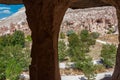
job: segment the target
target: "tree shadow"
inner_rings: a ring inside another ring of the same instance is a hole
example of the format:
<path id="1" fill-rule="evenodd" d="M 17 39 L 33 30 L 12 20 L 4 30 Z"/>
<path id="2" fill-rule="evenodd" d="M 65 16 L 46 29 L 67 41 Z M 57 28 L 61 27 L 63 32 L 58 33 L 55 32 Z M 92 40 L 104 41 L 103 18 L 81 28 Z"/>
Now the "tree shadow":
<path id="1" fill-rule="evenodd" d="M 105 74 L 104 78 L 100 80 L 111 80 L 111 77 L 113 77 L 109 74 Z"/>
<path id="2" fill-rule="evenodd" d="M 78 78 L 81 80 L 86 80 L 84 77 L 80 77 L 82 78 Z"/>

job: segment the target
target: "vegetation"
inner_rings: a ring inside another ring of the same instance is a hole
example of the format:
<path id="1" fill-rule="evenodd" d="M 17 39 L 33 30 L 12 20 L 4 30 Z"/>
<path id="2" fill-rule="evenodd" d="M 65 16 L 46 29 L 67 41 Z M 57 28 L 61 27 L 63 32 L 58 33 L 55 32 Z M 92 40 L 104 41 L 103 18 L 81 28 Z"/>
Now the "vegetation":
<path id="1" fill-rule="evenodd" d="M 82 30 L 80 34 L 80 38 L 83 43 L 87 45 L 86 48 L 87 46 L 90 47 L 91 45 L 95 45 L 95 41 L 96 43 L 95 39 L 97 39 L 93 37 L 93 35 L 94 33 L 91 34 L 87 31 L 89 30 Z"/>
<path id="2" fill-rule="evenodd" d="M 12 36 L 13 36 L 12 39 L 12 44 L 14 47 L 17 43 L 17 45 L 21 45 L 23 48 L 25 45 L 25 37 L 23 32 L 21 31 L 15 31 Z"/>
<path id="3" fill-rule="evenodd" d="M 67 31 L 66 35 L 67 33 L 67 37 L 68 36 L 72 34 L 72 33 L 76 33 L 72 30 L 68 30 L 70 31 Z"/>
<path id="4" fill-rule="evenodd" d="M 95 67 L 92 62 L 92 59 L 88 58 L 89 59 L 85 59 L 85 62 L 84 60 L 81 68 L 84 74 L 88 79 L 89 80 L 94 80 L 95 75 L 96 77 L 95 72 Z"/>
<path id="5" fill-rule="evenodd" d="M 111 34 L 115 32 L 114 28 L 112 26 L 110 29 L 109 27 L 107 34 Z"/>
<path id="6" fill-rule="evenodd" d="M 5 35 L 0 37 L 0 45 L 4 47 L 7 46 L 12 46 L 19 45 L 23 47 L 24 47 L 25 43 L 25 37 L 23 32 L 21 31 L 16 31 L 11 35 Z"/>
<path id="7" fill-rule="evenodd" d="M 115 50 L 117 50 L 115 45 L 114 45 L 106 44 L 108 45 L 103 45 L 101 52 L 101 58 L 102 56 L 103 63 L 107 69 L 108 68 L 113 67 L 115 63 L 115 56 L 117 51 Z"/>
<path id="8" fill-rule="evenodd" d="M 104 72 L 105 70 L 105 68 L 103 64 L 98 64 L 96 65 L 95 66 L 95 73 Z"/>
<path id="9" fill-rule="evenodd" d="M 94 39 L 96 39 L 101 35 L 97 32 L 93 32 L 91 34 L 90 32 L 90 36 Z"/>
<path id="10" fill-rule="evenodd" d="M 67 32 L 68 39 L 69 45 L 65 45 L 65 42 L 63 41 L 59 41 L 58 47 L 59 55 L 59 59 L 60 61 L 64 61 L 66 57 L 69 57 L 72 62 L 75 62 L 75 68 L 82 71 L 84 74 L 88 79 L 89 80 L 94 80 L 95 75 L 96 77 L 95 73 L 101 72 L 105 71 L 105 68 L 113 67 L 114 63 L 115 63 L 115 59 L 116 49 L 115 45 L 111 45 L 107 44 L 108 45 L 103 45 L 101 52 L 101 56 L 103 61 L 103 64 L 95 65 L 92 63 L 92 58 L 87 55 L 87 54 L 90 50 L 89 51 L 90 46 L 95 45 L 96 40 L 99 36 L 100 34 L 96 32 L 92 32 L 90 33 L 86 30 L 82 30 L 80 34 L 77 34 L 73 31 L 71 30 Z"/>
<path id="11" fill-rule="evenodd" d="M 60 39 L 65 39 L 65 33 L 61 32 L 60 35 Z"/>
<path id="12" fill-rule="evenodd" d="M 63 41 L 59 41 L 58 46 L 59 59 L 60 62 L 64 61 L 66 56 L 66 46 L 64 42 Z"/>
<path id="13" fill-rule="evenodd" d="M 96 69 L 102 70 L 100 68 L 96 68 L 98 67 L 92 63 L 92 58 L 87 55 L 87 54 L 90 50 L 89 51 L 90 46 L 95 45 L 96 40 L 94 39 L 97 39 L 99 37 L 99 33 L 95 32 L 89 33 L 88 30 L 82 30 L 80 34 L 77 34 L 73 31 L 71 30 L 67 32 L 68 39 L 69 45 L 66 46 L 64 41 L 59 41 L 58 47 L 59 59 L 60 61 L 64 61 L 65 59 L 65 57 L 69 57 L 72 62 L 75 62 L 75 68 L 79 70 L 83 70 L 82 71 L 88 79 L 89 80 L 94 80 Z"/>
<path id="14" fill-rule="evenodd" d="M 87 57 L 87 52 L 89 52 L 89 50 L 90 46 L 95 44 L 95 39 L 91 37 L 89 32 L 86 30 L 82 30 L 80 34 L 80 36 L 75 33 L 70 34 L 68 37 L 69 44 L 68 47 L 69 47 L 68 52 L 68 56 L 70 57 L 71 61 L 75 62 L 75 67 L 80 70 L 82 70 L 85 75 L 88 79 L 89 80 L 90 80 L 94 79 L 95 75 L 94 76 L 95 72 L 95 67 L 92 62 L 92 60 L 88 55 Z"/>
<path id="15" fill-rule="evenodd" d="M 25 39 L 24 33 L 20 31 L 14 31 L 16 32 L 11 35 L 7 35 L 3 36 L 0 37 L 0 62 L 0 80 L 18 80 L 19 78 L 20 73 L 25 70 L 28 70 L 28 67 L 30 63 L 30 50 L 31 49 L 25 48 L 29 46 L 25 46 L 32 41 L 31 36 L 27 36 Z M 80 34 L 77 34 L 73 31 L 71 30 L 67 32 L 68 39 L 69 45 L 66 45 L 64 41 L 65 40 L 60 40 L 58 46 L 59 60 L 60 62 L 65 61 L 66 57 L 69 57 L 72 62 L 75 62 L 75 68 L 82 71 L 88 79 L 89 80 L 94 80 L 95 74 L 95 73 L 100 71 L 101 73 L 105 69 L 103 65 L 94 65 L 92 62 L 92 58 L 87 55 L 89 54 L 87 54 L 90 50 L 89 51 L 90 46 L 94 45 L 96 41 L 95 38 L 96 40 L 99 36 L 99 33 L 95 32 L 90 33 L 86 30 L 82 30 Z M 115 45 L 111 45 L 107 44 L 108 45 L 103 45 L 101 53 L 102 61 L 103 59 L 103 64 L 104 64 L 106 68 L 113 67 L 113 66 L 115 62 L 116 49 Z M 66 37 L 64 33 L 60 33 L 60 37 L 61 39 L 65 39 L 65 37 Z M 28 42 L 25 42 L 26 41 Z"/>
<path id="16" fill-rule="evenodd" d="M 25 39 L 25 41 L 27 41 L 31 42 L 32 40 L 31 36 L 29 34 Z"/>
<path id="17" fill-rule="evenodd" d="M 0 61 L 0 80 L 18 80 L 19 76 L 21 72 L 21 71 L 28 70 L 28 67 L 30 63 L 30 50 L 24 47 L 25 42 L 24 33 L 20 31 L 17 31 L 11 35 L 7 35 L 0 37 L 0 57 L 1 55 L 0 59 L 1 63 Z"/>

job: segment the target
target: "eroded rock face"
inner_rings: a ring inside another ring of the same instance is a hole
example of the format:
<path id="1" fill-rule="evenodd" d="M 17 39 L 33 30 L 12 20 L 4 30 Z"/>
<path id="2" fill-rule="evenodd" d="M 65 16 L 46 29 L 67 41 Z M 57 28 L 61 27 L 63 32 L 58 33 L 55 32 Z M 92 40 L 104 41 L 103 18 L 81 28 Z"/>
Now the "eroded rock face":
<path id="1" fill-rule="evenodd" d="M 37 0 L 35 1 L 31 0 L 31 3 L 29 0 L 25 0 L 24 3 L 26 7 L 26 13 L 28 17 L 28 20 L 27 18 L 31 31 L 32 29 L 32 37 L 33 41 L 32 52 L 32 63 L 30 67 L 30 76 L 31 80 L 60 80 L 59 70 L 58 65 L 58 59 L 57 61 L 58 56 L 57 52 L 58 36 L 59 31 L 61 22 L 63 18 L 64 14 L 66 10 L 69 6 L 69 0 L 53 0 L 55 1 L 47 0 Z M 112 80 L 120 80 L 120 46 L 119 46 L 117 54 L 117 57 L 115 71 L 113 75 Z M 120 22 L 120 9 L 119 5 L 116 0 L 115 0 L 114 4 L 112 3 L 107 2 L 108 4 L 112 4 L 113 5 L 117 8 L 117 12 L 119 21 Z M 84 8 L 92 6 L 94 6 L 93 4 L 91 5 L 84 5 L 78 7 L 80 8 Z M 39 9 L 35 9 L 38 7 L 39 7 Z M 118 26 L 120 26 L 120 23 L 119 24 Z M 85 2 L 84 4 L 86 4 Z M 46 76 L 47 74 L 47 78 Z"/>
<path id="2" fill-rule="evenodd" d="M 31 80 L 60 80 L 59 70 L 58 66 L 58 62 L 57 58 L 58 58 L 57 50 L 57 46 L 58 42 L 57 43 L 59 31 L 61 22 L 65 13 L 66 10 L 70 5 L 71 0 L 34 0 L 23 0 L 26 8 L 26 13 L 28 18 L 27 18 L 29 25 L 29 26 L 32 31 L 32 36 L 33 42 L 31 55 L 32 57 L 32 62 L 30 68 L 30 76 Z M 79 7 L 76 8 L 82 8 L 91 7 L 102 6 L 99 4 L 104 3 L 99 0 L 81 0 L 83 3 L 84 4 L 80 3 Z M 112 80 L 120 80 L 120 44 L 118 48 L 116 63 L 115 70 L 115 71 L 113 75 Z M 119 21 L 119 28 L 120 26 L 120 0 L 101 0 L 107 3 L 104 4 L 110 4 L 116 7 Z M 0 0 L 0 3 L 4 3 L 9 4 L 13 3 L 14 4 L 19 3 L 23 3 L 19 0 Z M 95 6 L 96 2 L 98 5 Z M 73 6 L 72 6 L 73 8 L 75 7 Z M 120 31 L 120 28 L 119 29 Z M 120 38 L 119 39 L 120 41 Z"/>
<path id="3" fill-rule="evenodd" d="M 31 65 L 30 68 L 30 79 L 33 80 L 60 80 L 60 76 L 58 64 L 57 43 L 58 45 L 58 36 L 61 22 L 65 13 L 65 12 L 69 5 L 69 1 L 67 0 L 59 0 L 61 1 L 55 0 L 54 1 L 48 0 L 31 0 L 31 2 L 28 0 L 24 0 L 24 2 L 26 9 L 26 13 L 28 18 L 27 18 L 29 25 L 30 28 L 32 32 L 32 38 L 33 42 L 31 55 L 32 59 Z"/>
<path id="4" fill-rule="evenodd" d="M 112 33 L 116 33 L 117 35 L 118 31 L 118 25 L 116 13 L 116 9 L 114 7 L 110 6 L 105 6 L 107 7 L 98 7 L 94 8 L 80 9 L 69 9 L 67 10 L 62 23 L 61 26 L 61 32 L 67 33 L 68 31 L 72 30 L 76 32 L 78 32 L 84 29 L 85 29 L 91 32 L 97 32 L 101 34 L 101 35 L 105 35 L 105 34 L 109 33 L 110 29 L 114 32 Z"/>

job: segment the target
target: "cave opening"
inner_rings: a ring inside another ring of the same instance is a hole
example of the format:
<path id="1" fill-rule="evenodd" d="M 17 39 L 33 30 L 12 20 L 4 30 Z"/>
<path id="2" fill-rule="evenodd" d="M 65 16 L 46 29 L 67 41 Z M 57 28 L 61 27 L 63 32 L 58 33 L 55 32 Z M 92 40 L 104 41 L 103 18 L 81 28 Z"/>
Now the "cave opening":
<path id="1" fill-rule="evenodd" d="M 60 4 L 56 4 L 55 7 L 56 5 L 55 9 L 54 6 L 50 5 L 49 6 L 51 6 L 47 9 L 41 9 L 48 7 L 46 4 L 51 3 L 49 4 L 54 4 L 53 2 L 43 3 L 45 2 L 41 3 L 41 0 L 40 3 L 43 4 L 38 6 L 38 5 L 37 2 L 31 1 L 33 2 L 31 3 L 26 0 L 27 1 L 24 0 L 24 3 L 26 7 L 27 20 L 31 30 L 32 30 L 32 37 L 33 41 L 32 50 L 32 65 L 30 67 L 30 76 L 31 80 L 41 80 L 39 79 L 48 80 L 60 80 L 58 65 L 57 57 L 58 59 L 57 50 L 57 46 L 58 42 L 57 41 L 60 27 L 59 27 L 63 17 L 66 10 L 66 9 L 70 6 L 65 4 L 69 3 L 67 1 L 62 3 L 61 1 Z M 113 80 L 119 80 L 119 66 L 120 65 L 116 64 L 115 71 L 114 70 Z M 117 52 L 117 57 L 116 61 L 118 61 L 115 63 L 119 63 L 119 46 Z M 112 4 L 117 8 L 118 19 L 120 18 L 119 15 L 119 8 L 116 4 Z M 60 11 L 61 13 L 58 18 L 57 16 L 59 13 Z M 37 5 L 38 7 L 40 7 L 38 10 L 36 10 Z M 0 3 L 8 3 L 3 1 L 3 2 Z M 37 37 L 40 36 L 41 36 L 41 38 Z M 45 64 L 45 63 L 49 63 L 50 64 Z M 44 26 L 44 28 L 42 27 L 40 26 Z M 84 6 L 85 5 L 80 5 L 83 6 Z M 87 6 L 90 7 L 90 6 L 91 5 Z M 10 3 L 12 2 L 7 2 Z M 29 6 L 32 5 L 34 6 Z M 45 6 L 43 7 L 40 6 Z M 50 12 L 49 14 L 47 13 Z M 46 53 L 48 54 L 43 54 Z M 39 0 L 38 2 L 39 4 Z M 98 4 L 97 6 L 99 6 Z M 81 7 L 83 8 L 85 7 Z M 42 75 L 41 73 L 42 71 Z M 47 74 L 47 78 L 46 76 Z M 52 73 L 54 74 L 51 74 Z"/>

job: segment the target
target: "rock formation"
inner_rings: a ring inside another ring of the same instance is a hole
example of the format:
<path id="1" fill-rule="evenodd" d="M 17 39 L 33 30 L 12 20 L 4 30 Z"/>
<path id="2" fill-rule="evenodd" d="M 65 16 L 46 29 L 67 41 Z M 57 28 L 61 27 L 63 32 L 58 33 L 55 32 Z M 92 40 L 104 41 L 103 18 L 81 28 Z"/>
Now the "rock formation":
<path id="1" fill-rule="evenodd" d="M 106 33 L 110 33 L 110 30 L 113 30 L 114 33 L 118 33 L 118 29 L 117 31 L 118 25 L 116 13 L 116 9 L 113 7 L 107 6 L 105 7 L 98 7 L 94 8 L 80 9 L 69 9 L 67 10 L 62 23 L 61 26 L 61 32 L 65 32 L 65 33 L 71 30 L 76 31 L 74 32 L 78 32 L 82 30 L 82 29 L 86 29 L 90 31 L 91 32 L 97 32 L 101 34 L 101 35 L 105 35 Z"/>
<path id="2" fill-rule="evenodd" d="M 60 80 L 59 70 L 58 65 L 58 56 L 57 51 L 58 37 L 60 26 L 61 23 L 66 10 L 70 6 L 71 2 L 71 1 L 75 1 L 73 0 L 37 0 L 23 0 L 24 5 L 25 3 L 27 18 L 29 25 L 30 28 L 32 32 L 32 36 L 33 42 L 31 55 L 32 59 L 32 62 L 30 68 L 30 76 L 31 80 Z M 112 77 L 112 80 L 120 80 L 120 43 L 118 49 L 117 53 L 116 64 L 114 73 Z M 107 4 L 109 4 L 116 7 L 118 16 L 119 22 L 118 26 L 120 27 L 120 1 L 118 0 L 102 0 L 103 1 Z M 82 2 L 86 2 L 82 5 L 76 8 L 85 8 L 87 7 L 100 6 L 95 4 L 101 4 L 101 0 L 97 1 L 96 3 L 96 0 L 83 0 Z M 17 0 L 0 0 L 0 3 L 16 3 Z M 85 5 L 85 4 L 89 4 L 90 5 Z M 77 0 L 80 1 L 82 0 Z M 120 41 L 120 36 L 119 39 Z M 79 3 L 81 4 L 83 3 Z M 103 2 L 102 3 L 103 5 Z M 120 31 L 120 28 L 119 29 Z"/>
<path id="3" fill-rule="evenodd" d="M 115 8 L 110 6 L 105 6 L 107 7 L 97 7 L 93 8 L 79 9 L 71 9 L 69 8 L 66 12 L 60 28 L 62 29 L 59 31 L 66 33 L 71 30 L 76 31 L 74 32 L 78 32 L 82 30 L 82 29 L 86 29 L 92 32 L 98 32 L 103 35 L 107 33 L 112 29 L 114 33 L 118 33 L 118 25 L 117 21 L 116 10 Z M 30 35 L 30 31 L 28 26 L 27 24 L 25 12 L 25 8 L 24 7 L 17 12 L 11 16 L 4 19 L 0 20 L 0 35 L 11 34 L 12 34 L 14 30 L 22 30 L 26 35 Z"/>

